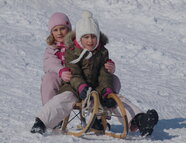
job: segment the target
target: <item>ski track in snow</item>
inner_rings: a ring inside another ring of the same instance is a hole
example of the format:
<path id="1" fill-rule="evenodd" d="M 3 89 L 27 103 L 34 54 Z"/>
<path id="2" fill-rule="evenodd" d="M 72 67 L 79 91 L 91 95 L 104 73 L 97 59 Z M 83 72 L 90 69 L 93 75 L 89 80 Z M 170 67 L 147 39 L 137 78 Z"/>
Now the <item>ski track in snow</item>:
<path id="1" fill-rule="evenodd" d="M 0 41 L 1 45 L 0 56 L 0 117 L 0 142 L 5 143 L 54 143 L 59 142 L 72 143 L 78 142 L 85 143 L 90 142 L 105 143 L 110 142 L 114 143 L 118 142 L 133 143 L 149 143 L 153 142 L 158 143 L 185 143 L 186 125 L 186 49 L 186 0 L 94 0 L 87 1 L 83 0 L 44 0 L 0 0 Z M 45 40 L 48 35 L 47 26 L 48 19 L 51 14 L 57 11 L 64 12 L 69 16 L 74 28 L 74 24 L 78 20 L 83 9 L 88 9 L 93 12 L 99 23 L 102 30 L 109 38 L 110 43 L 106 46 L 110 53 L 110 58 L 114 60 L 116 64 L 116 73 L 119 77 L 122 85 L 121 94 L 129 99 L 138 106 L 145 111 L 152 108 L 156 109 L 159 112 L 160 120 L 158 124 L 155 128 L 152 136 L 148 138 L 141 138 L 138 133 L 130 133 L 126 139 L 115 139 L 107 136 L 85 135 L 80 138 L 71 136 L 50 134 L 50 129 L 48 135 L 43 136 L 29 133 L 30 129 L 33 124 L 35 115 L 41 107 L 40 88 L 41 78 L 43 74 L 42 67 L 42 58 L 46 45 Z"/>

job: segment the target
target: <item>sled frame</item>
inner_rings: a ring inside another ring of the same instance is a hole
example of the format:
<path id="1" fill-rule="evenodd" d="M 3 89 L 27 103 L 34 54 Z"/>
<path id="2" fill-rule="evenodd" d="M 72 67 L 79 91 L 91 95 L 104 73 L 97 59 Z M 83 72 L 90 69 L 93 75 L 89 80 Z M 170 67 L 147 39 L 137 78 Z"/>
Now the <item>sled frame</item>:
<path id="1" fill-rule="evenodd" d="M 61 129 L 62 132 L 68 135 L 71 135 L 79 137 L 87 133 L 88 132 L 95 132 L 97 135 L 97 133 L 110 136 L 115 138 L 119 138 L 121 139 L 126 138 L 126 137 L 128 133 L 128 122 L 126 112 L 123 104 L 117 94 L 113 94 L 113 93 L 108 95 L 108 98 L 113 98 L 115 101 L 117 105 L 117 109 L 118 107 L 121 115 L 120 119 L 121 118 L 122 120 L 123 130 L 121 133 L 117 133 L 111 132 L 106 130 L 107 126 L 107 121 L 105 111 L 104 111 L 100 113 L 100 108 L 104 109 L 103 108 L 101 104 L 100 105 L 99 97 L 98 93 L 96 91 L 92 91 L 90 95 L 92 101 L 93 101 L 91 113 L 89 120 L 86 120 L 86 125 L 83 127 L 78 131 L 71 131 L 69 127 L 68 126 L 69 122 L 70 122 L 76 117 L 72 117 L 70 120 L 70 115 L 67 116 L 63 121 L 63 123 Z M 98 116 L 101 118 L 102 124 L 104 128 L 102 131 L 99 131 L 92 129 L 91 128 L 95 120 Z M 77 113 L 73 116 L 80 116 L 79 119 L 81 120 L 85 120 L 85 118 L 83 118 L 81 114 L 82 108 L 82 102 L 78 102 L 74 105 L 73 110 L 75 110 L 79 113 Z"/>

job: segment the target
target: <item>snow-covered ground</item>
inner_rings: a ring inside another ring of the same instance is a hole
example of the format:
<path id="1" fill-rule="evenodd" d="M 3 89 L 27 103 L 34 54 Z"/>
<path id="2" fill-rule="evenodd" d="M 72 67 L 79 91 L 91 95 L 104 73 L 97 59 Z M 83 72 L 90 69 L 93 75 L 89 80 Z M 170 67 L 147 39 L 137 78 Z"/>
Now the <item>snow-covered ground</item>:
<path id="1" fill-rule="evenodd" d="M 68 143 L 82 142 L 80 143 L 95 142 L 100 143 L 107 142 L 118 143 L 116 142 L 135 143 L 149 143 L 154 142 L 159 143 L 163 142 L 168 143 L 183 143 L 186 139 L 186 37 L 186 0 L 86 0 L 5 0 L 0 0 L 0 102 L 0 143 L 55 143 L 59 142 Z M 115 61 L 117 67 L 116 72 L 120 79 L 122 84 L 121 94 L 129 99 L 144 110 L 153 108 L 158 111 L 160 118 L 159 124 L 155 128 L 155 130 L 150 138 L 141 138 L 137 136 L 130 135 L 127 139 L 121 140 L 105 136 L 95 136 L 80 138 L 71 136 L 61 135 L 44 136 L 37 134 L 31 134 L 30 129 L 33 124 L 35 115 L 41 106 L 40 89 L 41 77 L 43 73 L 42 68 L 42 57 L 46 46 L 45 39 L 49 35 L 47 25 L 48 19 L 51 14 L 58 11 L 66 13 L 74 25 L 80 14 L 83 9 L 87 9 L 93 12 L 94 16 L 98 19 L 102 31 L 109 37 L 110 43 L 107 47 L 110 53 L 110 57 Z"/>

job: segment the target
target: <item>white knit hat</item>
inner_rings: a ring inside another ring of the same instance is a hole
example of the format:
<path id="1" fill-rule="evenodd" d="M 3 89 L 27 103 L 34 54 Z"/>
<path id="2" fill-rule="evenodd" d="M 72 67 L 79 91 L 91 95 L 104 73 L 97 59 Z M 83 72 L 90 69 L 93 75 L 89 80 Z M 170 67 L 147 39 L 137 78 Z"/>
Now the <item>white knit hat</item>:
<path id="1" fill-rule="evenodd" d="M 97 38 L 97 43 L 94 49 L 97 48 L 98 44 L 99 44 L 100 34 L 99 26 L 96 19 L 93 18 L 93 14 L 89 11 L 85 10 L 87 11 L 83 11 L 81 18 L 77 23 L 76 26 L 76 40 L 80 46 L 82 46 L 81 41 L 81 37 L 87 34 L 94 34 Z"/>
<path id="2" fill-rule="evenodd" d="M 97 38 L 97 43 L 96 45 L 93 49 L 93 50 L 96 49 L 99 44 L 100 34 L 99 26 L 96 20 L 96 19 L 93 18 L 93 14 L 89 11 L 85 10 L 87 11 L 83 11 L 81 18 L 77 23 L 76 26 L 76 40 L 81 47 L 83 48 L 82 43 L 81 45 L 81 40 L 82 36 L 83 36 L 87 34 L 94 34 Z M 78 58 L 70 62 L 72 63 L 76 63 L 80 61 L 84 54 L 88 51 L 89 53 L 87 57 L 85 58 L 88 59 L 92 56 L 92 52 L 87 50 L 88 49 L 84 49 L 81 53 L 79 57 L 80 58 Z"/>

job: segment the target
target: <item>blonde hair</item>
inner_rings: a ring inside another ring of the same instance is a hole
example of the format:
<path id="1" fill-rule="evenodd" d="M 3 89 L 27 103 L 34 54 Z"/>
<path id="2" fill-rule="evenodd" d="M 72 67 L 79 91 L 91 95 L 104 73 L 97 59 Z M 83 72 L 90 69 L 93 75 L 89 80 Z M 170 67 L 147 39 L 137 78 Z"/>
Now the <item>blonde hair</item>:
<path id="1" fill-rule="evenodd" d="M 55 40 L 52 34 L 52 33 L 47 37 L 46 41 L 48 45 L 53 45 L 55 42 Z"/>

